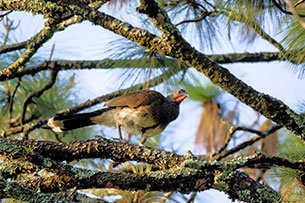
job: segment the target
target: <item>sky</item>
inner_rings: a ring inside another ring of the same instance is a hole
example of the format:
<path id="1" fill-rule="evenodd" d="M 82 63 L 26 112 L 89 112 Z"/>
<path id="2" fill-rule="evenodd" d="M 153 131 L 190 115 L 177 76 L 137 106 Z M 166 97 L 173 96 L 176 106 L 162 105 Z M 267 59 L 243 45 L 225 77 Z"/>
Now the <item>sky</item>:
<path id="1" fill-rule="evenodd" d="M 292 108 L 297 109 L 299 101 L 305 101 L 305 79 L 299 79 L 291 69 L 289 64 L 281 62 L 272 62 L 268 63 L 251 64 L 247 63 L 222 65 L 227 68 L 236 76 L 257 90 L 263 92 L 281 100 Z M 53 59 L 68 59 L 72 60 L 83 59 L 92 59 L 97 60 L 107 57 L 106 51 L 108 47 L 107 43 L 115 38 L 120 38 L 98 26 L 95 26 L 87 22 L 80 24 L 71 26 L 62 32 L 58 33 L 41 48 L 37 55 L 41 57 L 48 58 L 52 46 L 55 42 L 55 50 Z M 179 149 L 179 153 L 185 154 L 187 150 L 193 149 L 194 141 L 194 136 L 198 123 L 198 119 L 189 119 L 191 113 L 191 118 L 199 118 L 201 113 L 198 109 L 201 108 L 201 103 L 187 100 L 181 105 L 181 113 L 179 117 L 173 124 L 169 125 L 164 134 L 170 136 L 164 137 L 164 146 L 159 147 L 167 150 L 171 150 L 165 147 L 171 146 L 174 151 Z M 118 86 L 113 85 L 110 81 L 119 79 L 119 74 L 113 74 L 109 71 L 101 70 L 83 70 L 79 71 L 68 71 L 59 73 L 69 75 L 76 73 L 77 88 L 79 89 L 80 103 L 88 99 L 92 99 L 101 95 L 117 90 Z M 16 12 L 9 16 L 16 22 L 20 22 L 20 27 L 13 33 L 13 37 L 18 41 L 22 41 L 28 39 L 41 29 L 44 20 L 39 16 L 33 17 L 31 13 Z M 254 44 L 250 45 L 233 47 L 236 52 L 241 52 L 245 51 L 250 52 L 262 50 L 269 51 L 275 50 L 262 40 L 257 40 Z M 225 198 L 224 194 L 217 191 L 206 191 L 200 197 L 207 202 L 232 202 Z M 253 117 L 253 111 L 245 106 L 241 115 L 241 120 L 251 121 Z M 223 47 L 221 52 L 232 52 L 232 47 Z M 197 76 L 206 80 L 202 75 L 194 70 L 190 71 Z M 0 29 L 4 29 L 1 24 Z M 179 127 L 179 133 L 176 132 Z"/>

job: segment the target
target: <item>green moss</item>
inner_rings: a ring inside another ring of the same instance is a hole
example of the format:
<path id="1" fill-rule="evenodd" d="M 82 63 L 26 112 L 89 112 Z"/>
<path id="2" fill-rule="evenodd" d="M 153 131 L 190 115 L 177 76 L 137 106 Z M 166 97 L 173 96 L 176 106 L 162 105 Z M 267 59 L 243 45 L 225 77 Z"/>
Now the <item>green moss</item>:
<path id="1" fill-rule="evenodd" d="M 238 199 L 253 203 L 261 203 L 266 202 L 270 203 L 274 202 L 275 203 L 279 202 L 280 198 L 280 196 L 276 193 L 270 189 L 263 188 L 259 188 L 256 190 L 257 196 L 253 196 L 253 192 L 247 189 L 245 190 L 237 191 Z"/>
<path id="2" fill-rule="evenodd" d="M 280 195 L 272 190 L 272 189 L 267 186 L 264 187 L 266 188 L 259 188 L 256 190 L 259 194 L 259 200 L 264 201 L 262 200 L 267 200 L 267 199 L 271 201 L 269 202 L 279 202 L 280 198 Z"/>
<path id="3" fill-rule="evenodd" d="M 80 179 L 86 179 L 91 177 L 91 176 L 96 174 L 98 172 L 91 170 L 80 169 L 78 168 L 74 167 L 70 170 Z"/>
<path id="4" fill-rule="evenodd" d="M 179 167 L 177 167 L 172 169 L 164 171 L 160 171 L 152 172 L 147 174 L 148 177 L 151 177 L 162 180 L 164 179 L 175 178 L 179 178 L 190 177 L 190 176 L 198 174 L 198 170 L 193 169 L 189 168 Z"/>
<path id="5" fill-rule="evenodd" d="M 24 153 L 24 149 L 18 146 L 11 144 L 8 143 L 2 140 L 0 142 L 0 153 L 11 155 L 11 156 L 15 156 L 19 154 L 23 154 Z"/>

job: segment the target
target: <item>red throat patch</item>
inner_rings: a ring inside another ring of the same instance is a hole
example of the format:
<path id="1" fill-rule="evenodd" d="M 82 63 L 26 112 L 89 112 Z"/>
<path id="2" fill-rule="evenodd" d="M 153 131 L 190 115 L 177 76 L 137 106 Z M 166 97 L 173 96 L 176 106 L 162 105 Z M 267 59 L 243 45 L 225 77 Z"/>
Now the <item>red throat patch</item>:
<path id="1" fill-rule="evenodd" d="M 180 103 L 188 96 L 183 95 L 181 96 L 180 96 L 176 98 L 175 97 L 175 101 L 178 103 Z"/>

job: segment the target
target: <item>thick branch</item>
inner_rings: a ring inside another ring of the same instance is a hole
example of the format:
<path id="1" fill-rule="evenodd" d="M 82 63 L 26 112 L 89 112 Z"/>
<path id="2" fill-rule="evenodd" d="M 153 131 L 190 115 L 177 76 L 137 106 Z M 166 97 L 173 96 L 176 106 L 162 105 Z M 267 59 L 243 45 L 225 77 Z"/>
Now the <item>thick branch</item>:
<path id="1" fill-rule="evenodd" d="M 238 168 L 246 166 L 256 168 L 270 168 L 273 166 L 279 166 L 298 170 L 303 171 L 305 171 L 305 161 L 294 161 L 283 158 L 270 155 L 260 154 L 262 153 L 256 153 L 256 154 L 245 157 L 241 157 L 237 159 L 235 159 L 230 162 L 235 163 L 239 163 L 235 166 Z"/>
<path id="2" fill-rule="evenodd" d="M 164 170 L 142 174 L 134 174 L 115 172 L 97 172 L 84 169 L 77 169 L 65 164 L 52 161 L 47 159 L 43 160 L 41 155 L 37 154 L 33 151 L 25 150 L 25 144 L 19 147 L 15 145 L 14 141 L 8 143 L 3 139 L 0 145 L 1 154 L 10 155 L 16 158 L 20 157 L 36 164 L 41 165 L 59 174 L 57 175 L 45 178 L 33 179 L 22 183 L 24 186 L 45 192 L 55 192 L 59 190 L 76 187 L 80 189 L 91 188 L 113 188 L 127 190 L 168 191 L 178 191 L 182 192 L 201 191 L 211 188 L 219 189 L 228 193 L 231 198 L 249 202 L 264 202 L 268 200 L 270 202 L 276 202 L 279 198 L 278 194 L 267 186 L 265 186 L 251 179 L 247 174 L 240 172 L 232 171 L 232 166 L 214 162 L 209 163 L 194 159 L 185 160 L 184 164 L 179 164 L 168 170 Z M 28 141 L 17 141 L 24 144 L 29 143 Z M 135 150 L 142 147 L 136 146 Z M 119 155 L 121 153 L 115 152 Z M 37 147 L 36 152 L 38 153 Z"/>
<path id="3" fill-rule="evenodd" d="M 32 140 L 8 140 L 11 144 L 15 144 L 19 146 L 26 146 L 30 148 L 36 153 L 42 156 L 50 158 L 54 160 L 61 161 L 70 161 L 82 159 L 87 158 L 102 158 L 111 159 L 118 162 L 123 162 L 132 160 L 135 161 L 148 163 L 153 164 L 162 168 L 170 168 L 180 164 L 185 160 L 185 156 L 178 155 L 168 152 L 163 151 L 161 152 L 156 149 L 150 149 L 136 145 L 129 145 L 125 143 L 115 142 L 105 138 L 100 138 L 95 140 L 81 141 L 70 143 L 65 144 L 46 141 Z"/>
<path id="4" fill-rule="evenodd" d="M 76 176 L 64 175 L 56 178 L 52 177 L 47 178 L 35 179 L 32 181 L 28 181 L 23 183 L 24 186 L 45 192 L 55 192 L 59 190 L 77 187 L 78 189 L 99 188 L 114 188 L 124 190 L 135 190 L 158 191 L 166 192 L 171 191 L 177 191 L 187 193 L 194 191 L 203 191 L 209 189 L 213 182 L 213 173 L 209 172 L 205 173 L 194 169 L 184 168 L 179 168 L 158 172 L 152 172 L 141 175 L 137 174 L 114 172 L 98 172 L 85 178 L 80 178 Z"/>
<path id="5" fill-rule="evenodd" d="M 37 192 L 21 186 L 14 182 L 9 182 L 3 179 L 0 179 L 0 198 L 12 198 L 17 199 L 28 202 L 36 203 L 40 202 L 49 203 L 67 203 L 71 201 L 62 200 L 50 194 L 40 193 L 42 192 Z"/>
<path id="6" fill-rule="evenodd" d="M 280 166 L 303 171 L 305 168 L 305 162 L 303 161 L 297 162 L 283 158 L 261 154 L 256 154 L 244 157 L 240 157 L 229 161 L 228 160 L 218 161 L 211 161 L 201 160 L 194 157 L 184 156 L 156 149 L 151 149 L 141 146 L 118 142 L 115 142 L 105 138 L 100 137 L 99 139 L 84 141 L 79 141 L 65 144 L 47 141 L 29 140 L 0 140 L 0 144 L 3 143 L 5 147 L 6 143 L 22 147 L 28 147 L 35 153 L 48 158 L 58 161 L 70 161 L 88 158 L 102 158 L 111 159 L 119 162 L 132 161 L 143 162 L 156 165 L 161 169 L 165 169 L 172 168 L 176 166 L 185 165 L 189 167 L 200 169 L 234 170 L 246 166 L 250 166 L 259 168 L 264 167 L 267 163 L 269 168 L 273 166 Z M 0 147 L 0 152 L 12 149 L 9 149 Z"/>

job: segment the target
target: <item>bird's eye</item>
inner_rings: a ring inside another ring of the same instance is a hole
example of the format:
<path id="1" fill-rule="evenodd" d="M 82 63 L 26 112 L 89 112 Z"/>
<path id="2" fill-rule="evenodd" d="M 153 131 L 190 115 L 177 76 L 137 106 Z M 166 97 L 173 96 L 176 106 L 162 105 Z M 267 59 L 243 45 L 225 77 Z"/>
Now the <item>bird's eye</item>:
<path id="1" fill-rule="evenodd" d="M 180 94 L 185 93 L 185 90 L 181 89 L 177 92 Z"/>

